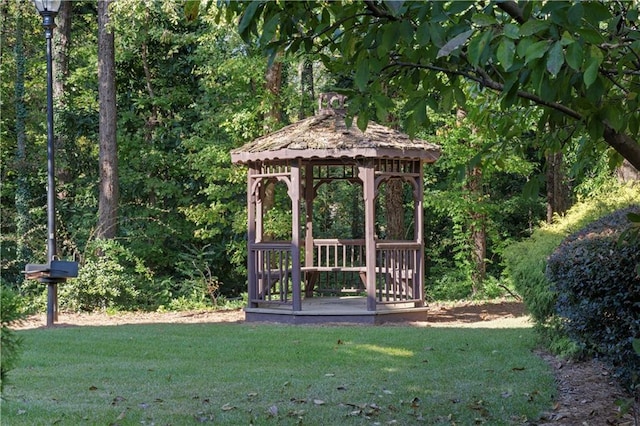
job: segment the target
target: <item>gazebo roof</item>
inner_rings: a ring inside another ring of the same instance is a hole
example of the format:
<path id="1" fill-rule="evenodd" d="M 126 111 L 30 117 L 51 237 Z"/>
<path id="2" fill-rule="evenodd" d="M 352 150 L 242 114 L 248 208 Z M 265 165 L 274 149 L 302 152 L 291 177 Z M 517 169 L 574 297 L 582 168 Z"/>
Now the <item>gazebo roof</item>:
<path id="1" fill-rule="evenodd" d="M 357 126 L 346 127 L 344 111 L 327 108 L 322 110 L 316 115 L 296 122 L 270 134 L 258 138 L 231 152 L 232 162 L 243 164 L 256 161 L 273 161 L 293 159 L 324 159 L 359 158 L 418 159 L 430 163 L 436 161 L 440 155 L 440 146 L 418 139 L 412 139 L 406 134 L 370 121 L 365 132 L 360 131 Z"/>

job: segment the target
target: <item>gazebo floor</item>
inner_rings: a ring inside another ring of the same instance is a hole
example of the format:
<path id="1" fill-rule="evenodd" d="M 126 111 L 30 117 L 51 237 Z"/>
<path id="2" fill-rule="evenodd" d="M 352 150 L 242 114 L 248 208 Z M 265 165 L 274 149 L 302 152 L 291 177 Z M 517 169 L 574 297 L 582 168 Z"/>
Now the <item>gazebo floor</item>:
<path id="1" fill-rule="evenodd" d="M 258 307 L 245 307 L 245 320 L 249 322 L 274 322 L 292 324 L 354 323 L 365 324 L 380 324 L 388 322 L 415 321 L 426 321 L 428 307 L 414 307 L 414 303 L 403 303 L 378 305 L 376 311 L 367 311 L 366 306 L 366 297 L 360 296 L 349 296 L 345 297 L 319 297 L 302 299 L 302 311 L 293 311 L 291 305 L 266 302 L 260 303 Z"/>

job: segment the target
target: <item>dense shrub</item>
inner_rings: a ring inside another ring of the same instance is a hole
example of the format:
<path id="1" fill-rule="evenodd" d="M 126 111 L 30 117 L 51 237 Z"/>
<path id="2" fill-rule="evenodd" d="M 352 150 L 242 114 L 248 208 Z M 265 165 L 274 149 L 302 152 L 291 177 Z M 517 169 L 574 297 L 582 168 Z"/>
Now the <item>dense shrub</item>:
<path id="1" fill-rule="evenodd" d="M 20 300 L 17 294 L 12 290 L 6 286 L 2 285 L 0 296 L 0 320 L 1 324 L 0 331 L 0 390 L 4 389 L 8 372 L 14 367 L 19 355 L 22 342 L 21 338 L 16 335 L 14 331 L 10 329 L 10 326 L 20 321 L 25 315 L 21 307 Z"/>
<path id="2" fill-rule="evenodd" d="M 130 251 L 115 240 L 102 240 L 92 242 L 86 250 L 85 256 L 80 265 L 78 277 L 69 280 L 60 286 L 60 299 L 61 308 L 76 311 L 92 311 L 98 309 L 113 309 L 120 310 L 140 309 L 141 301 L 145 299 L 144 293 L 154 286 L 151 274 L 140 258 L 133 255 Z"/>
<path id="3" fill-rule="evenodd" d="M 536 329 L 540 332 L 546 345 L 555 353 L 572 354 L 575 350 L 575 346 L 567 337 L 556 314 L 557 293 L 545 275 L 547 259 L 566 237 L 591 222 L 614 211 L 640 202 L 640 186 L 619 186 L 610 184 L 599 194 L 594 195 L 576 203 L 563 217 L 559 217 L 551 224 L 543 224 L 528 238 L 520 242 L 508 246 L 504 252 L 505 266 L 505 273 L 513 282 L 514 286 L 523 299 L 529 313 L 534 321 Z"/>
<path id="4" fill-rule="evenodd" d="M 620 234 L 630 225 L 626 215 L 630 212 L 640 213 L 640 206 L 634 206 L 613 213 L 594 222 L 566 238 L 548 259 L 547 275 L 557 293 L 557 312 L 562 321 L 563 330 L 587 353 L 599 356 L 614 366 L 625 384 L 629 386 L 638 383 L 640 367 L 640 357 L 633 348 L 633 339 L 640 337 L 640 278 L 635 270 L 640 262 L 640 240 L 620 240 Z"/>

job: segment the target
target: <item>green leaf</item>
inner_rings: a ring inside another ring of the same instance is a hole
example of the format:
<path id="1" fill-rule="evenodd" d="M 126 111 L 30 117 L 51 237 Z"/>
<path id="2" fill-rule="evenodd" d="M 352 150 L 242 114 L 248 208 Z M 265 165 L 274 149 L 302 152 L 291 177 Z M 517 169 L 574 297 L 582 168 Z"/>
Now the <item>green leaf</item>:
<path id="1" fill-rule="evenodd" d="M 472 34 L 473 34 L 474 30 L 468 30 L 456 36 L 450 40 L 439 50 L 437 54 L 436 59 L 441 57 L 450 55 L 452 51 L 453 51 L 464 44 Z"/>
<path id="2" fill-rule="evenodd" d="M 536 19 L 530 19 L 523 24 L 520 28 L 519 32 L 520 36 L 524 37 L 534 35 L 547 30 L 550 22 Z"/>
<path id="3" fill-rule="evenodd" d="M 238 26 L 238 32 L 244 39 L 247 34 L 248 36 L 249 27 L 254 25 L 254 16 L 258 10 L 263 6 L 263 3 L 259 1 L 254 1 L 249 4 L 242 15 L 240 22 Z"/>
<path id="4" fill-rule="evenodd" d="M 504 26 L 503 31 L 504 36 L 505 36 L 511 39 L 515 40 L 519 39 L 519 29 L 517 25 L 508 23 Z"/>
<path id="5" fill-rule="evenodd" d="M 598 75 L 598 71 L 600 63 L 597 58 L 590 57 L 587 62 L 583 77 L 583 80 L 587 88 L 591 86 L 595 81 Z"/>
<path id="6" fill-rule="evenodd" d="M 491 31 L 486 31 L 479 37 L 475 37 L 469 44 L 468 52 L 470 61 L 473 65 L 478 65 L 484 62 L 484 56 L 492 36 Z"/>
<path id="7" fill-rule="evenodd" d="M 638 338 L 634 338 L 632 342 L 632 345 L 635 352 L 640 355 L 640 339 Z"/>
<path id="8" fill-rule="evenodd" d="M 429 26 L 424 22 L 422 22 L 418 27 L 416 31 L 416 39 L 417 43 L 421 46 L 424 46 L 428 44 L 430 40 Z"/>
<path id="9" fill-rule="evenodd" d="M 357 126 L 363 133 L 366 129 L 368 124 L 368 115 L 366 111 L 360 111 L 357 117 Z"/>
<path id="10" fill-rule="evenodd" d="M 541 58 L 545 54 L 548 49 L 548 42 L 543 40 L 543 41 L 536 42 L 530 45 L 527 49 L 525 53 L 525 64 L 528 64 L 530 61 Z"/>
<path id="11" fill-rule="evenodd" d="M 354 79 L 357 88 L 361 91 L 365 91 L 368 85 L 370 73 L 369 68 L 369 64 L 367 59 L 358 62 L 357 68 Z"/>
<path id="12" fill-rule="evenodd" d="M 577 71 L 581 69 L 583 61 L 583 49 L 578 42 L 570 44 L 567 48 L 566 53 L 566 61 L 569 66 L 573 69 Z"/>
<path id="13" fill-rule="evenodd" d="M 564 58 L 562 45 L 560 41 L 556 41 L 548 52 L 547 62 L 546 66 L 549 73 L 555 77 L 561 69 L 564 62 Z"/>
<path id="14" fill-rule="evenodd" d="M 514 57 L 516 49 L 513 41 L 507 38 L 503 38 L 498 47 L 496 53 L 498 61 L 502 66 L 505 71 L 509 70 L 513 64 Z"/>
<path id="15" fill-rule="evenodd" d="M 615 131 L 620 132 L 625 126 L 626 128 L 623 113 L 617 105 L 612 104 L 608 106 L 608 107 L 605 111 L 605 115 L 607 120 L 609 124 Z"/>
<path id="16" fill-rule="evenodd" d="M 584 14 L 584 8 L 579 1 L 571 6 L 567 14 L 567 21 L 572 25 L 579 26 Z"/>
<path id="17" fill-rule="evenodd" d="M 185 15 L 188 21 L 192 21 L 196 19 L 199 13 L 200 0 L 186 0 L 184 7 L 184 11 Z"/>
<path id="18" fill-rule="evenodd" d="M 472 18 L 472 22 L 480 27 L 489 26 L 496 24 L 497 22 L 496 18 L 492 16 L 484 14 L 475 14 Z"/>

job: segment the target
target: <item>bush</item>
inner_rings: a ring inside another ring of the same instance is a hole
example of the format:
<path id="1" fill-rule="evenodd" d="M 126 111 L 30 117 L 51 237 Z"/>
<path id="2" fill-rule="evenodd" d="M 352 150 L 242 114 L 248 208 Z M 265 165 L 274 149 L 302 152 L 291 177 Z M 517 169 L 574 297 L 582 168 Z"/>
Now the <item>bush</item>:
<path id="1" fill-rule="evenodd" d="M 0 320 L 1 324 L 0 331 L 0 392 L 4 389 L 8 372 L 13 368 L 19 356 L 22 343 L 22 339 L 16 335 L 14 331 L 10 329 L 11 325 L 16 323 L 23 319 L 25 315 L 22 309 L 18 295 L 12 290 L 3 284 L 0 296 Z"/>
<path id="2" fill-rule="evenodd" d="M 640 337 L 640 279 L 636 270 L 640 260 L 640 240 L 620 240 L 620 234 L 630 226 L 626 215 L 630 212 L 640 213 L 640 206 L 634 206 L 603 217 L 566 238 L 548 259 L 547 276 L 557 294 L 557 312 L 562 321 L 563 330 L 574 340 L 585 353 L 599 356 L 614 367 L 625 385 L 630 388 L 639 383 L 640 357 L 633 348 L 633 339 Z"/>
<path id="3" fill-rule="evenodd" d="M 570 355 L 576 351 L 576 346 L 568 339 L 556 314 L 557 293 L 545 275 L 548 258 L 567 236 L 595 220 L 614 211 L 636 203 L 640 203 L 640 186 L 622 186 L 610 183 L 602 192 L 577 203 L 563 217 L 559 217 L 551 224 L 543 224 L 527 239 L 509 246 L 504 250 L 505 274 L 511 279 L 516 290 L 521 295 L 529 313 L 534 321 L 536 329 L 542 336 L 546 346 L 555 353 Z"/>
<path id="4" fill-rule="evenodd" d="M 155 285 L 150 272 L 145 266 L 142 261 L 115 240 L 101 240 L 92 242 L 87 249 L 85 257 L 80 265 L 78 277 L 69 280 L 60 286 L 60 298 L 61 308 L 76 311 L 92 311 L 98 309 L 114 309 L 118 310 L 139 309 L 141 300 L 149 299 L 143 295 Z"/>

